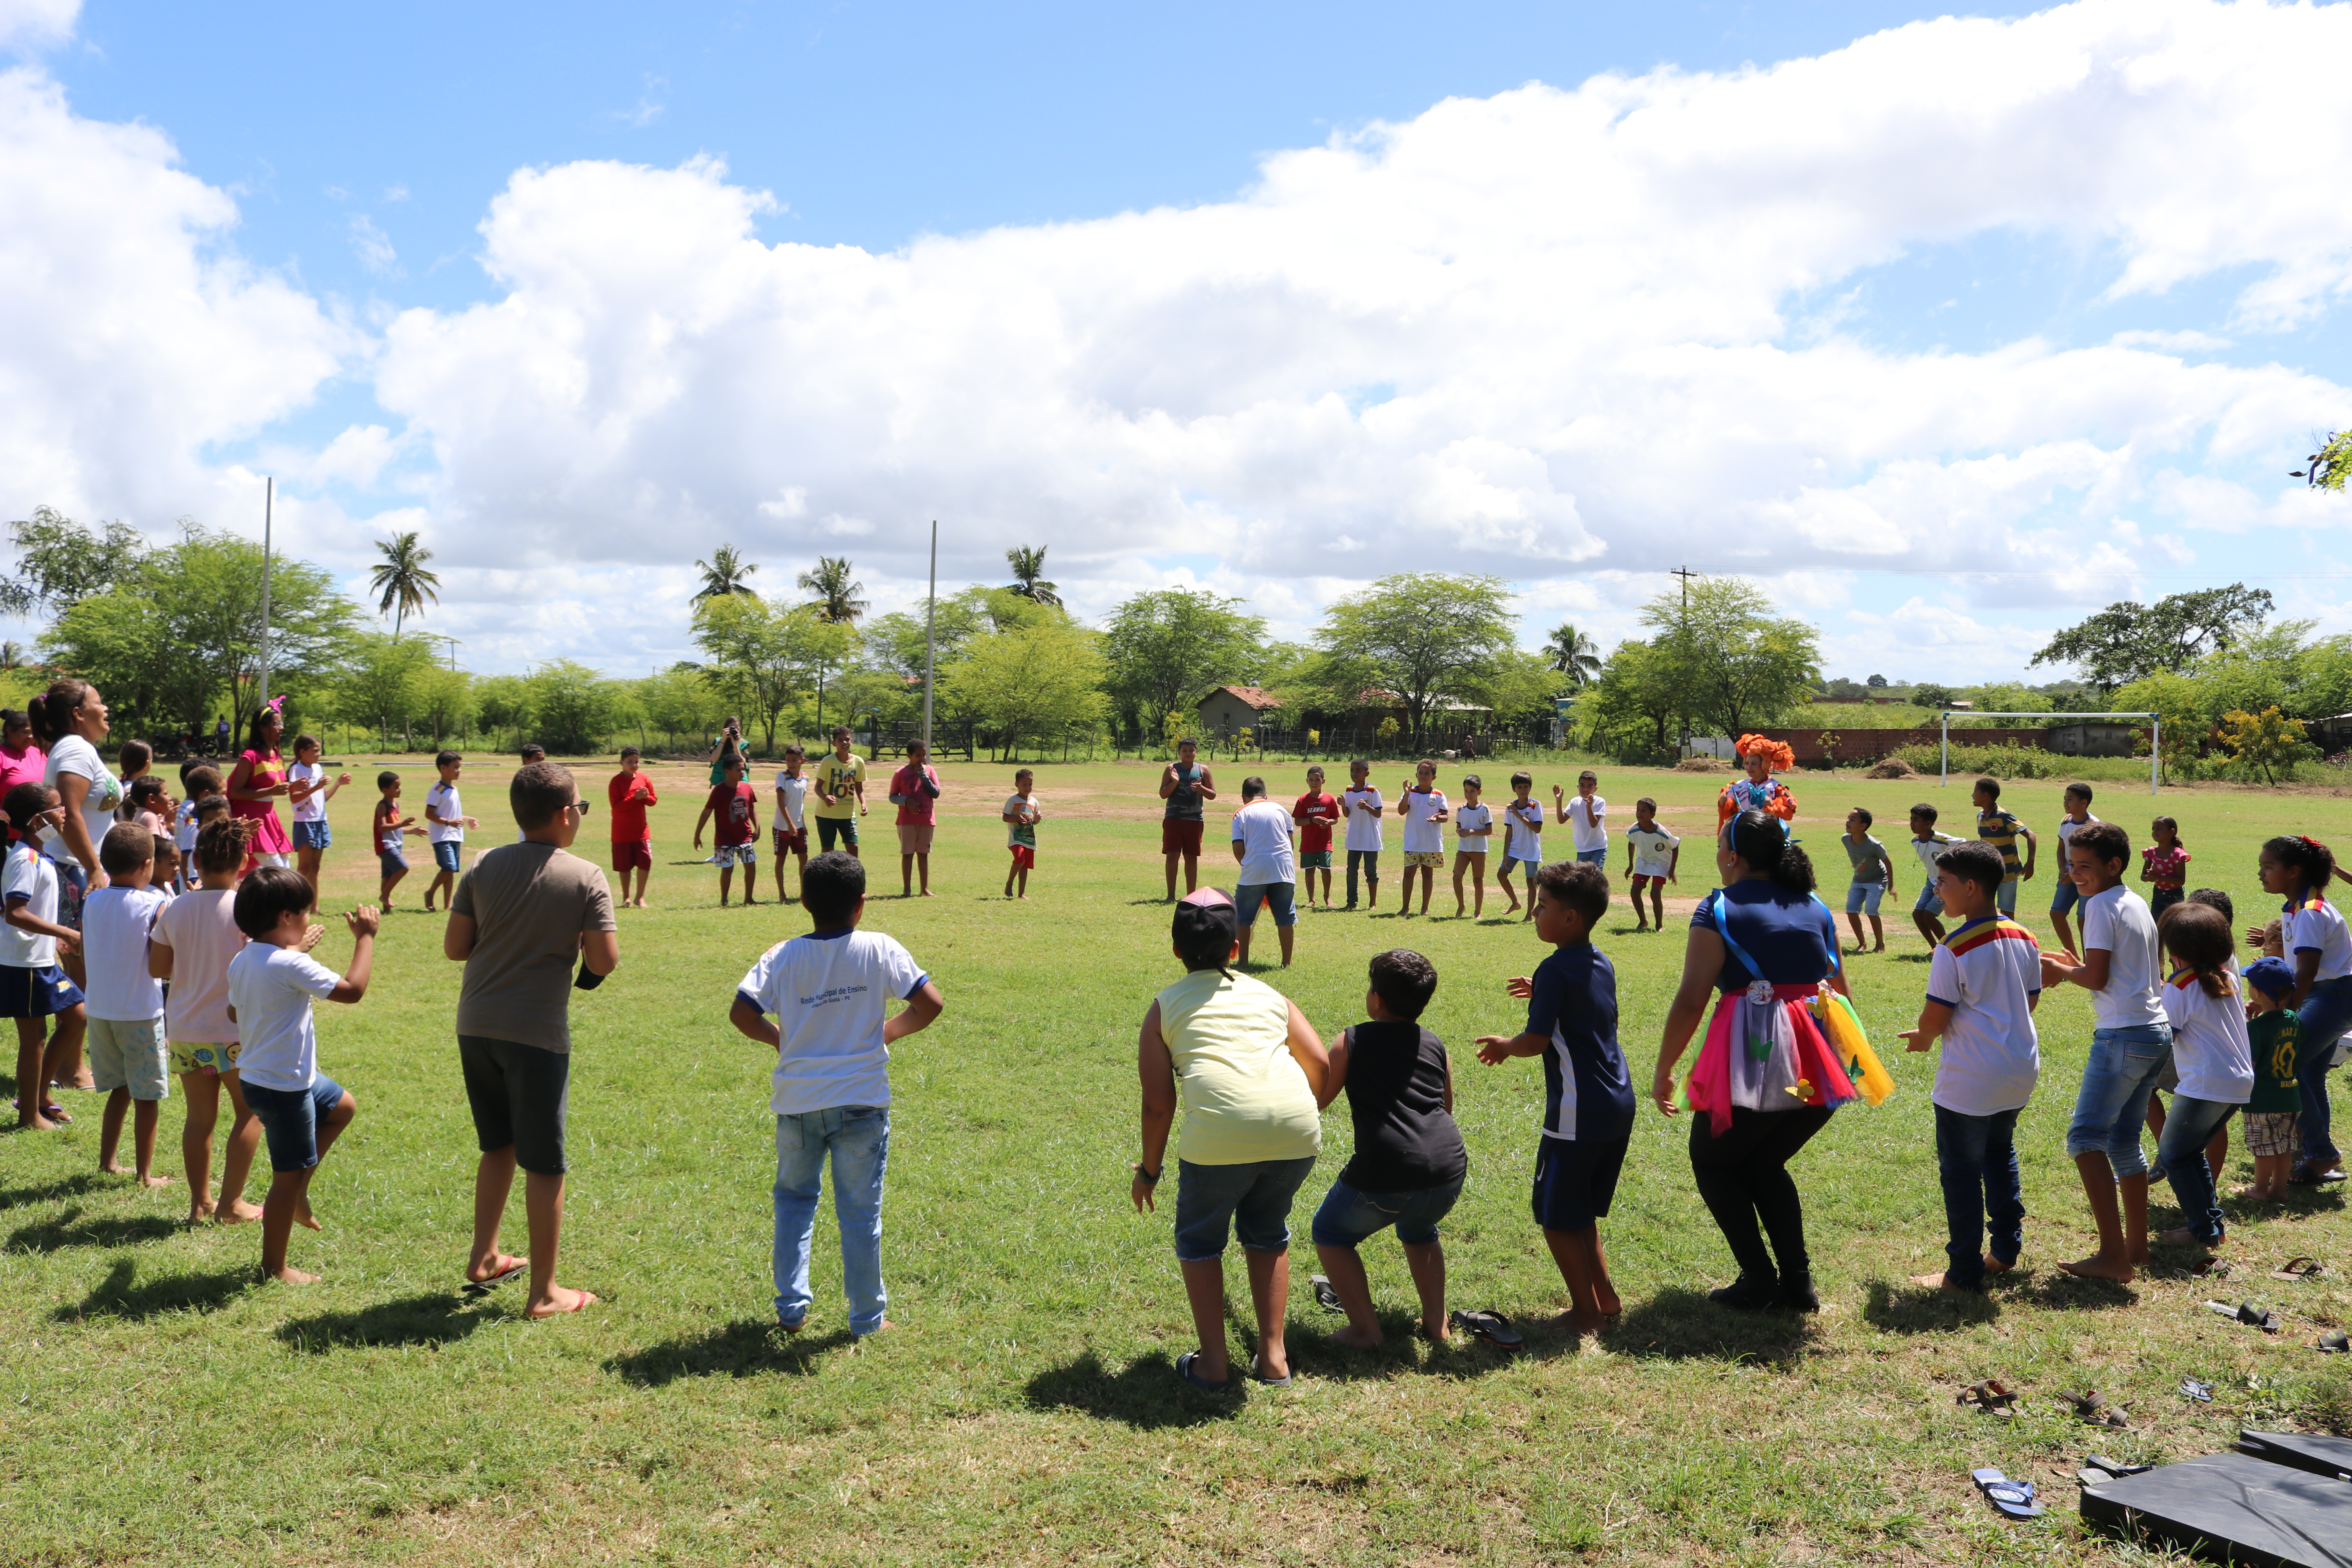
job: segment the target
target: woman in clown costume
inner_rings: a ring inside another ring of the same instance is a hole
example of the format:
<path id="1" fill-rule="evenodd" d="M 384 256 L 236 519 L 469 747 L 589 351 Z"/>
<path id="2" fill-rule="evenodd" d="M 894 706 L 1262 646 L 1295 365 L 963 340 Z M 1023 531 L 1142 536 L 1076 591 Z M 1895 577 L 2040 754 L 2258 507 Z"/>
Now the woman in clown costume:
<path id="1" fill-rule="evenodd" d="M 1792 820 L 1796 810 L 1793 796 L 1786 786 L 1771 776 L 1775 771 L 1790 769 L 1795 763 L 1791 746 L 1754 733 L 1741 736 L 1737 748 L 1746 770 L 1746 777 L 1728 783 L 1718 797 L 1718 826 L 1727 823 L 1742 812 L 1752 809 L 1760 810 L 1785 822 Z"/>

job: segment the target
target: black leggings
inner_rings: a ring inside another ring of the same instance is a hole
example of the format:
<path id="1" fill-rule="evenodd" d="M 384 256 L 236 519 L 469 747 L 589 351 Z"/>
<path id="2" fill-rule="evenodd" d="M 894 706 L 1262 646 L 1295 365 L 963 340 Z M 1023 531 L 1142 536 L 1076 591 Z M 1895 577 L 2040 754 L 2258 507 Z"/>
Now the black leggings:
<path id="1" fill-rule="evenodd" d="M 1689 1154 L 1697 1190 L 1722 1232 L 1744 1276 L 1768 1281 L 1775 1279 L 1774 1254 L 1782 1277 L 1809 1273 L 1800 1194 L 1785 1165 L 1829 1121 L 1832 1108 L 1808 1107 L 1785 1111 L 1761 1112 L 1735 1109 L 1720 1136 L 1714 1135 L 1707 1112 L 1694 1115 Z"/>

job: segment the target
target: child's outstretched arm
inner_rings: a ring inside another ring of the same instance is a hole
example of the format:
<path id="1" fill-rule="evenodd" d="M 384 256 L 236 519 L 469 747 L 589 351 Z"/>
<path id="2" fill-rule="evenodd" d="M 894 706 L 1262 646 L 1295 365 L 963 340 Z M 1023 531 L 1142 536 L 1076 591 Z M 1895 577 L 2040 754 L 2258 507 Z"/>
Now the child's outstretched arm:
<path id="1" fill-rule="evenodd" d="M 1915 1027 L 1899 1035 L 1906 1041 L 1906 1050 L 1910 1052 L 1925 1052 L 1930 1049 L 1948 1026 L 1956 1010 L 1952 1005 L 1930 998 L 1924 1003 Z"/>
<path id="2" fill-rule="evenodd" d="M 380 924 L 378 911 L 373 907 L 363 906 L 348 912 L 344 918 L 354 940 L 353 956 L 341 979 L 325 999 L 331 1002 L 349 1004 L 357 1003 L 364 996 L 371 979 L 373 940 Z"/>

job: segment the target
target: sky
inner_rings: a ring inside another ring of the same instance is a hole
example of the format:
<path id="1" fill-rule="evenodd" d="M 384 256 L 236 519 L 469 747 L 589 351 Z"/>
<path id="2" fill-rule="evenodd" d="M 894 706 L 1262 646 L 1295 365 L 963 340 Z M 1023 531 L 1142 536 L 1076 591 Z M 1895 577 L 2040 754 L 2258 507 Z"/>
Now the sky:
<path id="1" fill-rule="evenodd" d="M 1491 572 L 1513 584 L 1529 646 L 1565 619 L 1613 646 L 1682 567 L 1748 576 L 1822 629 L 1827 673 L 1967 683 L 2022 676 L 2049 633 L 2110 602 L 2243 580 L 2329 632 L 2352 632 L 2352 499 L 2315 496 L 2289 476 L 2318 434 L 2352 425 L 2352 208 L 2335 197 L 2352 144 L 2336 63 L 2352 56 L 2352 7 L 2131 0 L 1979 18 L 1893 4 L 1050 6 L 730 5 L 216 8 L 0 0 L 0 518 L 43 506 L 172 538 L 181 520 L 257 535 L 272 476 L 275 540 L 362 587 L 377 539 L 418 531 L 442 579 L 424 624 L 485 672 L 564 656 L 625 676 L 687 657 L 695 559 L 734 542 L 779 594 L 821 553 L 849 556 L 878 610 L 919 600 L 936 520 L 942 589 L 1004 580 L 1007 548 L 1040 544 L 1067 602 L 1091 618 L 1143 587 L 1208 586 L 1303 639 L 1332 600 L 1400 571 Z"/>

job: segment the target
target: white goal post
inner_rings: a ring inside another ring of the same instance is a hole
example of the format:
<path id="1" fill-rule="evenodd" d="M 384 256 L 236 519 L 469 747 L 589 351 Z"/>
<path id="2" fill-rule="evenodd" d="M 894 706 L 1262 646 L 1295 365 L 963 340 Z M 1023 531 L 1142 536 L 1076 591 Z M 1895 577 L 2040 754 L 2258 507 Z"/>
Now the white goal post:
<path id="1" fill-rule="evenodd" d="M 1948 786 L 1950 721 L 1956 711 L 1969 718 L 2022 718 L 2044 720 L 2062 716 L 2069 721 L 2125 719 L 2147 721 L 2151 726 L 2150 794 L 2158 794 L 2160 757 L 2160 715 L 2151 712 L 2070 712 L 2059 716 L 2049 712 L 1981 712 L 1972 710 L 1944 710 L 1939 714 L 1941 739 L 1939 745 L 1939 784 Z"/>

